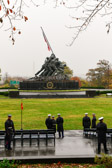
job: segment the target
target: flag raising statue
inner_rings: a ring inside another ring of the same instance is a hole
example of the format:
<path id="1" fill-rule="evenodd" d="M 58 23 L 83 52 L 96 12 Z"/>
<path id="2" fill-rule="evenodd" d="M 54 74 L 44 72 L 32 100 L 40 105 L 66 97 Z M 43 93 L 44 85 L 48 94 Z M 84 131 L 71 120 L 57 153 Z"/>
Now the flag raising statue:
<path id="1" fill-rule="evenodd" d="M 48 49 L 50 52 L 51 50 L 53 54 L 53 51 L 47 38 L 44 32 L 42 26 L 41 28 L 44 39 L 47 44 Z"/>

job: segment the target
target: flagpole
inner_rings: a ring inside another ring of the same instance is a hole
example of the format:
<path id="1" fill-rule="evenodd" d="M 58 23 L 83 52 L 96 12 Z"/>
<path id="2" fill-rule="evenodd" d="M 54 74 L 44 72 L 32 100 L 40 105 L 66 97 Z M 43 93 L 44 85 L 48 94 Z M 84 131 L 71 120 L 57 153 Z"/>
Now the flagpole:
<path id="1" fill-rule="evenodd" d="M 43 34 L 46 38 L 48 45 L 49 45 L 53 55 L 53 53 L 54 53 L 48 40 L 46 36 L 42 27 L 41 28 Z"/>
<path id="2" fill-rule="evenodd" d="M 23 112 L 22 108 L 22 105 L 23 103 L 21 98 L 21 130 L 23 130 L 22 125 L 22 110 Z"/>

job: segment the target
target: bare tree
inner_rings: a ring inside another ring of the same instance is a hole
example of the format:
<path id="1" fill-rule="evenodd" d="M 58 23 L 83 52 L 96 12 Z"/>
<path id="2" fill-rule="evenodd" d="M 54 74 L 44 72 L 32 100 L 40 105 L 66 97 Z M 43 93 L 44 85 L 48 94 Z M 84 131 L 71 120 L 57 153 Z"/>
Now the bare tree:
<path id="1" fill-rule="evenodd" d="M 106 25 L 107 29 L 107 33 L 109 33 L 112 22 L 112 0 L 54 0 L 55 6 L 56 7 L 57 7 L 64 4 L 65 8 L 71 9 L 71 18 L 76 20 L 75 24 L 71 26 L 67 26 L 70 27 L 68 28 L 75 29 L 74 32 L 73 40 L 71 41 L 70 46 L 71 46 L 82 31 L 86 30 L 89 25 L 97 15 L 100 15 L 101 17 L 108 16 L 108 19 Z M 11 34 L 10 37 L 14 45 L 14 35 L 17 31 L 19 35 L 22 32 L 16 28 L 14 24 L 14 21 L 24 19 L 26 22 L 28 19 L 28 17 L 24 16 L 24 12 L 23 7 L 26 6 L 27 6 L 28 2 L 29 1 L 35 5 L 35 6 L 39 6 L 39 0 L 13 0 L 14 1 L 8 0 L 0 0 L 0 22 L 2 27 L 4 23 L 4 19 L 8 18 L 7 19 L 9 20 L 10 26 L 7 30 L 11 30 Z M 47 0 L 41 0 L 44 4 L 47 3 L 51 3 L 51 1 Z"/>
<path id="2" fill-rule="evenodd" d="M 70 45 L 72 45 L 76 39 L 82 31 L 86 30 L 89 25 L 94 19 L 97 15 L 100 15 L 101 17 L 108 16 L 108 19 L 106 25 L 107 29 L 107 33 L 109 33 L 111 24 L 112 24 L 112 0 L 76 0 L 73 6 L 73 2 L 71 7 L 70 5 L 69 7 L 69 4 L 65 5 L 65 7 L 72 9 L 76 10 L 75 11 L 72 15 L 71 17 L 77 21 L 77 24 L 76 21 L 74 27 L 73 25 L 68 28 L 73 28 L 75 29 L 75 33 L 72 41 Z"/>
<path id="3" fill-rule="evenodd" d="M 13 44 L 14 44 L 15 40 L 14 36 L 16 33 L 21 34 L 21 31 L 15 26 L 16 22 L 17 21 L 22 20 L 27 21 L 28 19 L 28 17 L 24 15 L 24 12 L 23 7 L 26 6 L 27 6 L 28 1 L 31 1 L 35 6 L 36 4 L 31 0 L 27 0 L 27 2 L 25 2 L 25 0 L 0 0 L 0 27 L 1 29 L 4 25 L 5 24 L 8 22 L 9 23 L 7 27 L 6 31 L 10 30 L 10 34 L 9 38 L 11 39 Z"/>

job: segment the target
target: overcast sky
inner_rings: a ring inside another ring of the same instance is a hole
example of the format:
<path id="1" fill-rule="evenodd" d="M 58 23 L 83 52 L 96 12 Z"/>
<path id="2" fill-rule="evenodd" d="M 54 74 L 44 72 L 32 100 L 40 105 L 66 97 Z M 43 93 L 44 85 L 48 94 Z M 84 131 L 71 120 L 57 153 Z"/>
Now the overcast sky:
<path id="1" fill-rule="evenodd" d="M 8 22 L 0 31 L 0 65 L 2 72 L 3 76 L 6 72 L 12 76 L 23 76 L 32 77 L 41 67 L 45 60 L 45 58 L 50 56 L 51 52 L 48 51 L 47 46 L 44 40 L 40 27 L 42 26 L 47 37 L 55 54 L 61 61 L 65 61 L 68 65 L 74 72 L 74 76 L 78 76 L 83 77 L 88 71 L 88 69 L 96 67 L 96 63 L 101 59 L 106 59 L 112 63 L 112 46 L 111 48 L 112 29 L 109 35 L 107 35 L 105 25 L 102 18 L 96 18 L 91 24 L 86 31 L 81 33 L 79 37 L 71 47 L 66 47 L 71 41 L 74 34 L 74 30 L 72 30 L 65 27 L 75 23 L 75 20 L 71 20 L 69 16 L 70 10 L 66 9 L 62 6 L 55 8 L 51 5 L 47 4 L 48 5 L 43 5 L 37 8 L 33 6 L 29 8 L 25 9 L 25 14 L 28 18 L 28 22 L 18 21 L 17 25 L 21 30 L 22 34 L 17 36 L 16 37 L 16 41 L 14 46 L 9 39 L 9 32 L 3 30 L 8 26 Z"/>

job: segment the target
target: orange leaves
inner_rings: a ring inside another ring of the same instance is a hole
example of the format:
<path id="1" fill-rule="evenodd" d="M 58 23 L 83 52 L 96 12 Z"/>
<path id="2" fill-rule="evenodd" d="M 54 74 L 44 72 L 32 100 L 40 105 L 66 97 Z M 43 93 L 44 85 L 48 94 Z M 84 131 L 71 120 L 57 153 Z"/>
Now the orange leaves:
<path id="1" fill-rule="evenodd" d="M 4 16 L 8 16 L 9 12 L 9 10 L 7 8 L 6 15 Z"/>
<path id="2" fill-rule="evenodd" d="M 0 22 L 3 23 L 3 19 L 1 18 L 0 17 Z"/>
<path id="3" fill-rule="evenodd" d="M 16 31 L 16 29 L 17 28 L 13 27 L 13 30 Z"/>
<path id="4" fill-rule="evenodd" d="M 0 11 L 2 8 L 0 4 L 0 6 Z"/>
<path id="5" fill-rule="evenodd" d="M 9 12 L 15 14 L 12 9 L 7 9 L 5 17 L 9 15 Z"/>
<path id="6" fill-rule="evenodd" d="M 21 34 L 21 31 L 19 31 L 18 34 Z"/>
<path id="7" fill-rule="evenodd" d="M 8 5 L 11 3 L 9 2 L 11 1 L 7 0 Z"/>
<path id="8" fill-rule="evenodd" d="M 8 9 L 10 10 L 10 13 L 14 12 L 11 10 L 13 9 Z"/>
<path id="9" fill-rule="evenodd" d="M 28 19 L 28 17 L 24 16 L 24 20 L 27 21 Z"/>

